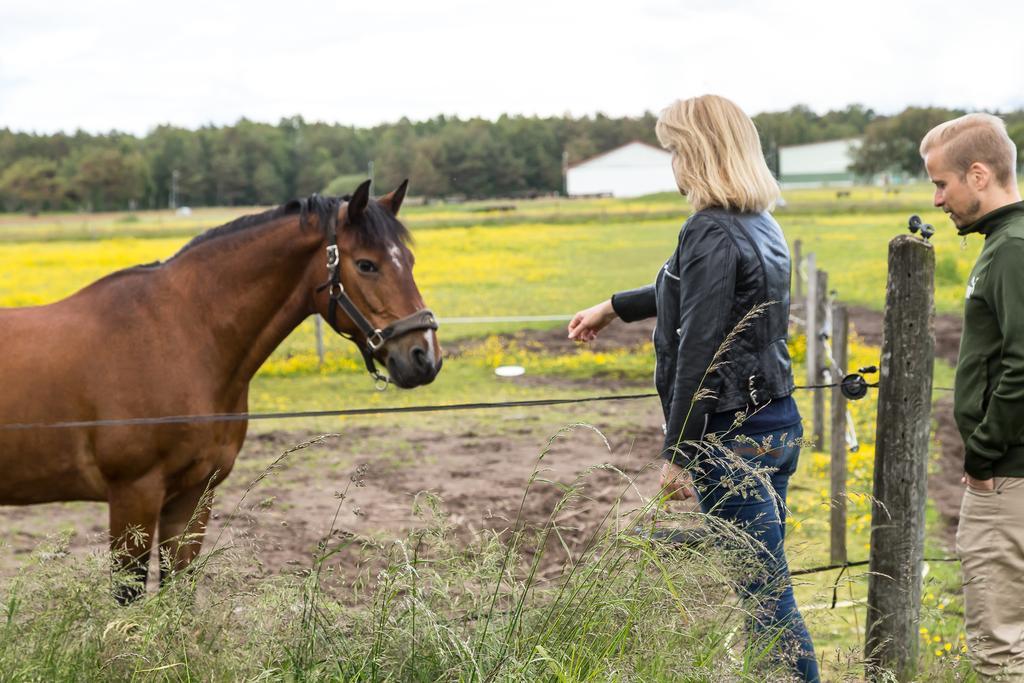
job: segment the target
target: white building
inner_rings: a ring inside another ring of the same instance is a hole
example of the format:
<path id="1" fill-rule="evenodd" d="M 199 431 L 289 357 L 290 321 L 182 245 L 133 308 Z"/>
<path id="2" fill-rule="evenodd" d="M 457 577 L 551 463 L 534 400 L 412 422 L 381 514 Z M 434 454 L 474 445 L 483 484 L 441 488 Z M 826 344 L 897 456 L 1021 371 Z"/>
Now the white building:
<path id="1" fill-rule="evenodd" d="M 632 197 L 667 191 L 678 191 L 671 167 L 671 153 L 643 142 L 635 141 L 570 166 L 566 172 L 566 191 L 569 196 L 592 195 L 609 195 L 617 197 Z"/>
<path id="2" fill-rule="evenodd" d="M 853 162 L 853 157 L 861 142 L 859 138 L 848 139 L 781 147 L 779 149 L 779 182 L 785 188 L 839 186 L 849 186 L 854 184 L 855 174 L 848 169 Z"/>

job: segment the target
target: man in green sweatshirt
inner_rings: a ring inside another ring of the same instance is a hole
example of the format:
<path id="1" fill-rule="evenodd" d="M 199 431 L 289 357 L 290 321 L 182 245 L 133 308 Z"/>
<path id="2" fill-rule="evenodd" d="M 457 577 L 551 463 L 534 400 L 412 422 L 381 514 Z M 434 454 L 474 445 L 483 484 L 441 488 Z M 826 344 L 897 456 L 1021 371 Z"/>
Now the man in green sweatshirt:
<path id="1" fill-rule="evenodd" d="M 981 680 L 1024 681 L 1024 491 L 1024 208 L 1016 177 L 1016 149 L 1001 118 L 981 113 L 966 115 L 935 127 L 924 138 L 919 149 L 929 176 L 935 187 L 934 203 L 948 214 L 961 235 L 984 234 L 985 245 L 970 275 L 966 289 L 963 331 L 955 379 L 954 415 L 965 445 L 964 482 L 966 486 L 957 535 L 957 550 L 962 562 L 966 633 L 971 661 Z"/>

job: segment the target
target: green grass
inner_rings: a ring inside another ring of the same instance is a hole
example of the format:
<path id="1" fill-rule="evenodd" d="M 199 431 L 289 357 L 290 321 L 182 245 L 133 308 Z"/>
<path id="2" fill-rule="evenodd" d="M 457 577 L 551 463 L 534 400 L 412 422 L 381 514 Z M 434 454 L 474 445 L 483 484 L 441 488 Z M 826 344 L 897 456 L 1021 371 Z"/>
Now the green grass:
<path id="1" fill-rule="evenodd" d="M 533 528 L 517 521 L 506 533 L 478 535 L 468 544 L 456 538 L 436 500 L 422 495 L 416 502 L 423 523 L 406 538 L 386 543 L 327 533 L 306 566 L 297 572 L 266 577 L 250 556 L 214 540 L 194 568 L 148 599 L 120 609 L 110 598 L 106 559 L 99 553 L 82 559 L 66 553 L 66 539 L 56 539 L 37 549 L 17 578 L 3 588 L 4 619 L 0 624 L 0 667 L 6 680 L 311 680 L 671 681 L 760 680 L 778 677 L 778 666 L 765 657 L 766 643 L 753 643 L 741 652 L 730 644 L 743 619 L 728 589 L 728 574 L 741 568 L 742 556 L 705 545 L 679 550 L 653 546 L 632 532 L 632 522 L 623 534 L 606 527 L 594 533 L 581 557 L 555 580 L 540 580 L 536 568 L 558 534 L 555 516 L 578 500 L 587 473 L 567 485 L 547 522 Z M 368 575 L 351 583 L 332 576 L 338 563 L 365 563 Z M 523 504 L 535 489 L 550 486 L 537 469 L 524 490 Z M 642 526 L 655 510 L 652 504 L 633 517 Z M 339 494 L 339 511 L 346 506 L 350 488 Z M 551 439 L 568 437 L 569 429 Z M 623 492 L 631 485 L 622 477 Z"/>

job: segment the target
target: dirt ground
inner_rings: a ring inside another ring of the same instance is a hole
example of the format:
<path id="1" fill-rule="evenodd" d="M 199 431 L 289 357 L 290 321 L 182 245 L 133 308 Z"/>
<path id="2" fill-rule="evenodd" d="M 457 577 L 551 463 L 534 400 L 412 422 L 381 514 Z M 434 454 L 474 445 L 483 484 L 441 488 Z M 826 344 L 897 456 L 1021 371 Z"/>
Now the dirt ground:
<path id="1" fill-rule="evenodd" d="M 494 415 L 467 413 L 439 422 L 429 415 L 419 424 L 342 426 L 340 435 L 294 453 L 246 494 L 245 488 L 282 453 L 320 433 L 273 431 L 249 436 L 234 470 L 217 490 L 214 511 L 204 548 L 232 546 L 254 549 L 267 573 L 309 567 L 316 544 L 331 533 L 381 540 L 399 539 L 422 522 L 413 514 L 414 500 L 421 491 L 438 495 L 457 535 L 468 539 L 476 531 L 509 529 L 518 517 L 528 525 L 543 526 L 565 491 L 549 481 L 571 486 L 578 481 L 581 495 L 555 516 L 563 542 L 551 539 L 541 565 L 541 576 L 558 574 L 569 552 L 576 556 L 613 509 L 613 523 L 624 524 L 657 488 L 657 476 L 650 466 L 661 446 L 661 421 L 655 399 L 589 405 L 555 412 L 548 408 L 511 411 L 502 417 L 510 422 L 494 432 Z M 103 547 L 108 509 L 100 503 L 68 503 L 21 507 L 0 507 L 0 576 L 11 576 L 47 537 L 66 530 L 74 531 L 69 549 L 78 554 Z M 575 421 L 585 421 L 602 431 L 579 427 L 546 444 L 558 430 Z M 543 472 L 524 500 L 524 492 L 536 466 Z M 591 468 L 602 463 L 620 470 Z M 335 494 L 347 490 L 344 502 Z"/>
<path id="2" fill-rule="evenodd" d="M 205 548 L 237 544 L 255 547 L 268 573 L 306 567 L 318 542 L 329 534 L 336 511 L 340 511 L 333 533 L 397 539 L 420 523 L 413 513 L 414 498 L 423 490 L 439 495 L 451 522 L 461 534 L 510 528 L 516 519 L 525 488 L 550 437 L 566 424 L 578 419 L 597 426 L 604 436 L 582 427 L 554 440 L 541 463 L 545 479 L 570 485 L 580 479 L 582 496 L 556 516 L 565 545 L 554 542 L 542 565 L 542 573 L 557 574 L 568 553 L 576 553 L 590 538 L 612 508 L 620 525 L 656 491 L 657 475 L 650 463 L 661 446 L 661 420 L 656 400 L 649 400 L 571 406 L 568 410 L 536 409 L 509 413 L 496 431 L 493 416 L 465 413 L 449 418 L 428 417 L 419 422 L 342 425 L 342 435 L 289 455 L 279 467 L 246 494 L 246 487 L 282 453 L 317 434 L 279 431 L 252 434 L 246 442 L 234 472 L 219 489 Z M 71 549 L 78 553 L 102 547 L 108 519 L 105 504 L 71 503 L 24 507 L 0 507 L 0 576 L 10 576 L 47 536 L 72 529 Z M 942 455 L 930 474 L 929 490 L 943 516 L 954 526 L 963 489 L 959 482 L 963 451 L 953 423 L 951 395 L 934 405 Z M 564 493 L 554 484 L 538 481 L 523 505 L 523 521 L 542 525 Z M 598 349 L 638 345 L 649 339 L 653 324 L 614 325 L 594 344 Z M 936 319 L 938 356 L 955 363 L 961 322 L 950 315 Z M 850 311 L 855 330 L 869 344 L 881 344 L 881 315 L 864 309 Z M 562 330 L 517 332 L 516 339 L 546 345 L 565 342 Z M 455 344 L 446 351 L 456 357 L 465 346 Z M 357 487 L 349 478 L 365 465 Z M 621 471 L 591 468 L 600 463 L 608 463 Z M 348 495 L 340 504 L 336 494 L 348 487 Z"/>

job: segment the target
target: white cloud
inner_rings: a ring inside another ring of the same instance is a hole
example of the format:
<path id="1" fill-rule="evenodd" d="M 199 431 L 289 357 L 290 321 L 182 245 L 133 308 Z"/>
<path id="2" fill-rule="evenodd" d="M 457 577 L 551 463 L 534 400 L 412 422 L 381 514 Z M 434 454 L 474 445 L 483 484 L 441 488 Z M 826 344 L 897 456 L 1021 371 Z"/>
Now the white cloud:
<path id="1" fill-rule="evenodd" d="M 382 7 L 344 3 L 329 6 L 305 0 L 287 2 L 212 3 L 184 0 L 168 5 L 121 2 L 84 3 L 55 0 L 39 7 L 0 8 L 0 124 L 19 130 L 123 129 L 140 134 L 162 122 L 186 126 L 230 123 L 242 117 L 269 122 L 298 113 L 309 119 L 359 125 L 444 114 L 494 117 L 502 113 L 552 115 L 603 112 L 617 116 L 657 110 L 675 98 L 713 91 L 731 97 L 752 113 L 804 103 L 819 111 L 859 102 L 888 113 L 916 104 L 1006 109 L 1024 106 L 1024 45 L 1015 34 L 1024 19 L 1024 3 L 1006 0 L 975 7 L 911 0 L 831 3 L 806 0 L 766 3 L 741 0 L 713 3 L 646 1 L 631 3 L 527 0 L 500 4 L 450 0 L 429 3 L 392 0 Z"/>

